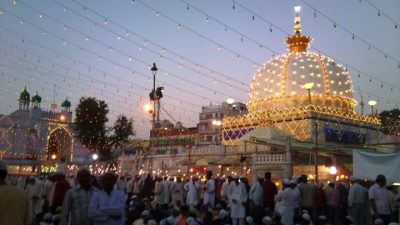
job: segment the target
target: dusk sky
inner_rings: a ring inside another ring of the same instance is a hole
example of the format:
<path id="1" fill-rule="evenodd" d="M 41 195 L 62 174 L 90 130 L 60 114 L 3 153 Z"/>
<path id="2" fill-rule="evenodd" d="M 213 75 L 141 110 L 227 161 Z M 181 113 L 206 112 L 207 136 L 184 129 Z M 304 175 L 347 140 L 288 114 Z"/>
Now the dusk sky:
<path id="1" fill-rule="evenodd" d="M 18 108 L 17 100 L 21 91 L 25 85 L 32 96 L 37 92 L 43 98 L 42 105 L 46 110 L 53 101 L 54 84 L 56 88 L 55 102 L 59 105 L 67 97 L 73 103 L 72 111 L 81 96 L 93 96 L 108 103 L 110 110 L 110 122 L 114 121 L 117 115 L 122 114 L 134 118 L 137 137 L 148 138 L 151 116 L 143 110 L 153 83 L 150 69 L 154 61 L 157 65 L 156 86 L 164 86 L 165 90 L 162 106 L 161 119 L 180 121 L 187 127 L 196 126 L 202 106 L 219 104 L 229 98 L 244 102 L 248 101 L 252 76 L 259 67 L 274 56 L 286 53 L 285 37 L 293 33 L 294 5 L 301 5 L 302 33 L 314 37 L 310 50 L 329 56 L 347 68 L 353 81 L 355 99 L 359 102 L 361 93 L 365 101 L 378 100 L 377 110 L 397 108 L 400 104 L 400 0 L 341 0 L 331 1 L 309 0 L 300 1 L 242 0 L 205 0 L 201 1 L 185 0 L 158 1 L 154 0 L 74 0 L 70 1 L 54 0 L 1 0 L 0 5 L 0 114 L 9 114 Z"/>

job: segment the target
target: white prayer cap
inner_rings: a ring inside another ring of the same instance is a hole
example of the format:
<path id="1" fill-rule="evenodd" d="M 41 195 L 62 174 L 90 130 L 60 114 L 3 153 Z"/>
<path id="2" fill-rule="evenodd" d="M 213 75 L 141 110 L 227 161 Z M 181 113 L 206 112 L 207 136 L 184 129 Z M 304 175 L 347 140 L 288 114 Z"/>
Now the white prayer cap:
<path id="1" fill-rule="evenodd" d="M 228 214 L 226 210 L 222 209 L 219 211 L 219 213 L 217 217 L 219 219 L 225 219 L 227 215 Z"/>
<path id="2" fill-rule="evenodd" d="M 283 180 L 283 184 L 287 185 L 291 184 L 290 183 L 289 179 L 285 178 Z"/>
<path id="3" fill-rule="evenodd" d="M 145 210 L 141 213 L 141 217 L 148 218 L 152 217 L 151 216 L 151 213 L 147 210 Z"/>
<path id="4" fill-rule="evenodd" d="M 6 163 L 4 161 L 0 160 L 0 171 L 8 171 Z"/>
<path id="5" fill-rule="evenodd" d="M 384 221 L 382 219 L 378 218 L 374 220 L 374 225 L 383 225 L 384 223 Z"/>
<path id="6" fill-rule="evenodd" d="M 310 215 L 306 214 L 303 214 L 302 216 L 302 220 L 303 219 L 309 222 L 310 220 L 311 222 L 311 218 Z"/>
<path id="7" fill-rule="evenodd" d="M 247 223 L 249 224 L 253 224 L 254 221 L 252 217 L 250 216 L 248 216 L 245 218 Z"/>
<path id="8" fill-rule="evenodd" d="M 291 179 L 290 182 L 290 184 L 297 184 L 297 180 L 295 179 Z"/>
<path id="9" fill-rule="evenodd" d="M 271 217 L 267 216 L 266 216 L 262 218 L 262 223 L 265 225 L 272 225 L 272 221 Z"/>
<path id="10" fill-rule="evenodd" d="M 326 221 L 327 219 L 328 218 L 324 215 L 320 215 L 318 218 L 318 220 L 322 220 Z"/>
<path id="11" fill-rule="evenodd" d="M 157 225 L 157 222 L 156 221 L 152 219 L 153 220 L 149 220 L 147 223 L 147 225 Z"/>

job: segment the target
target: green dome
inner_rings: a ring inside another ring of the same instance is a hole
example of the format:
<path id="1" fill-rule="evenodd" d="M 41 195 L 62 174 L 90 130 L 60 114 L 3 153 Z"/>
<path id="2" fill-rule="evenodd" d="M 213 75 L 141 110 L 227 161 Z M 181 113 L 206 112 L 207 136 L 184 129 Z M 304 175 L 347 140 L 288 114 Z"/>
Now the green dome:
<path id="1" fill-rule="evenodd" d="M 30 95 L 26 88 L 26 85 L 23 90 L 20 94 L 19 102 L 20 101 L 29 101 L 30 99 Z"/>
<path id="2" fill-rule="evenodd" d="M 38 104 L 40 104 L 42 99 L 37 93 L 31 98 L 31 102 Z"/>
<path id="3" fill-rule="evenodd" d="M 70 108 L 71 107 L 71 103 L 70 100 L 69 102 L 67 98 L 61 103 L 61 107 L 66 108 Z"/>

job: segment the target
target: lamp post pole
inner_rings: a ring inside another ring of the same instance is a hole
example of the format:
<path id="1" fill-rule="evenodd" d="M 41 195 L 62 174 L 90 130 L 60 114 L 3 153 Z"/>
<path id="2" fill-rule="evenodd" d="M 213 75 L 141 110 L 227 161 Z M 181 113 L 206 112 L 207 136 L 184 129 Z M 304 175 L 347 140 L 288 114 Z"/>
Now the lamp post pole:
<path id="1" fill-rule="evenodd" d="M 156 74 L 158 70 L 155 63 L 153 63 L 153 67 L 151 69 L 153 76 L 153 88 L 151 94 L 152 92 L 153 102 L 153 106 L 152 123 L 152 131 L 155 127 L 156 110 L 156 92 L 155 94 L 156 86 Z"/>
<path id="2" fill-rule="evenodd" d="M 156 74 L 158 70 L 155 63 L 153 63 L 153 67 L 151 69 L 153 76 L 153 88 L 151 94 L 152 95 L 151 98 L 153 101 L 153 106 L 152 123 L 151 136 L 155 134 L 155 128 L 156 110 L 156 98 L 157 100 L 156 93 L 156 89 L 155 84 L 156 80 Z M 151 173 L 153 169 L 153 159 L 154 149 L 152 149 L 150 153 L 149 172 Z M 152 141 L 151 144 L 150 148 L 153 146 Z"/>
<path id="3" fill-rule="evenodd" d="M 318 132 L 319 126 L 318 121 L 315 121 L 315 149 L 314 154 L 315 162 L 314 166 L 315 178 L 315 182 L 318 183 L 318 151 L 319 145 L 318 147 L 318 142 L 319 130 Z"/>

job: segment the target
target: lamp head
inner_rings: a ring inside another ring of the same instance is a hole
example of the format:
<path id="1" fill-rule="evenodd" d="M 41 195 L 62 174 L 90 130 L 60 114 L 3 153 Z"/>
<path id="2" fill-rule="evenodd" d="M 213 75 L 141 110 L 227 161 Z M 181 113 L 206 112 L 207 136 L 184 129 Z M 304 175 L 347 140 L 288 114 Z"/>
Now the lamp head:
<path id="1" fill-rule="evenodd" d="M 302 6 L 298 5 L 294 7 L 295 12 L 298 13 L 301 11 L 301 7 Z"/>
<path id="2" fill-rule="evenodd" d="M 229 104 L 231 104 L 235 101 L 234 100 L 233 98 L 229 98 L 225 101 Z"/>
<path id="3" fill-rule="evenodd" d="M 302 87 L 305 89 L 309 90 L 313 88 L 314 84 L 313 82 L 308 82 L 310 83 L 305 83 Z"/>
<path id="4" fill-rule="evenodd" d="M 378 102 L 374 100 L 370 100 L 369 102 L 368 100 L 368 104 L 371 106 L 375 106 L 377 103 Z"/>
<path id="5" fill-rule="evenodd" d="M 157 72 L 158 70 L 155 63 L 153 63 L 153 67 L 151 69 L 152 72 Z"/>

